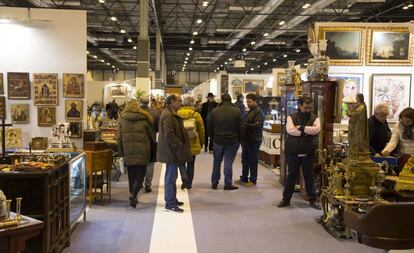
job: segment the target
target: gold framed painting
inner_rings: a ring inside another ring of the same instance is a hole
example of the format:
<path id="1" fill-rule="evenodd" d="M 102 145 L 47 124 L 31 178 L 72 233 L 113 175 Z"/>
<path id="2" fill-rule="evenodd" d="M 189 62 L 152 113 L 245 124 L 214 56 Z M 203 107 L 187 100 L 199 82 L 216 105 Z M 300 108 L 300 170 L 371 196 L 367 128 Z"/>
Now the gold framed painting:
<path id="1" fill-rule="evenodd" d="M 0 95 L 4 95 L 4 78 L 3 73 L 0 73 Z"/>
<path id="2" fill-rule="evenodd" d="M 6 100 L 4 96 L 1 96 L 0 99 L 0 119 L 6 119 Z"/>
<path id="3" fill-rule="evenodd" d="M 5 135 L 5 144 L 6 148 L 20 148 L 23 146 L 22 143 L 22 129 L 20 128 L 6 128 Z M 2 130 L 0 128 L 0 141 L 1 143 L 2 133 L 1 135 Z"/>
<path id="4" fill-rule="evenodd" d="M 412 55 L 413 54 L 412 45 L 413 36 L 409 31 L 407 27 L 389 27 L 387 28 L 369 28 L 368 33 L 368 49 L 367 47 L 366 65 L 391 65 L 410 66 L 413 64 Z"/>
<path id="5" fill-rule="evenodd" d="M 53 73 L 35 73 L 33 75 L 34 97 L 34 105 L 38 106 L 39 105 L 43 105 L 47 106 L 52 105 L 58 105 L 58 75 Z"/>
<path id="6" fill-rule="evenodd" d="M 364 50 L 365 40 L 365 27 L 343 27 L 340 26 L 336 27 L 319 27 L 319 39 L 326 39 L 327 41 L 326 55 L 329 57 L 329 61 L 330 65 L 363 65 Z"/>
<path id="7" fill-rule="evenodd" d="M 128 95 L 128 89 L 126 85 L 113 85 L 115 86 L 111 86 L 111 97 L 114 98 L 126 98 Z"/>
<path id="8" fill-rule="evenodd" d="M 56 124 L 56 108 L 54 107 L 40 107 L 39 105 L 38 110 L 38 126 L 41 127 L 48 127 L 52 126 Z"/>
<path id="9" fill-rule="evenodd" d="M 65 103 L 65 115 L 66 119 L 82 120 L 83 105 L 83 101 L 81 100 L 66 100 Z"/>
<path id="10" fill-rule="evenodd" d="M 69 121 L 70 138 L 82 138 L 82 121 Z"/>
<path id="11" fill-rule="evenodd" d="M 243 93 L 250 93 L 259 94 L 262 89 L 263 91 L 264 85 L 264 80 L 243 80 Z"/>
<path id="12" fill-rule="evenodd" d="M 17 72 L 8 72 L 7 74 L 8 86 L 8 99 L 14 99 L 18 100 L 19 99 L 23 100 L 30 99 L 30 88 L 29 73 Z"/>
<path id="13" fill-rule="evenodd" d="M 29 104 L 12 104 L 11 107 L 11 115 L 12 123 L 15 124 L 28 124 L 29 122 L 29 114 L 30 116 L 29 109 Z"/>
<path id="14" fill-rule="evenodd" d="M 82 74 L 64 73 L 63 76 L 63 97 L 68 98 L 84 98 L 84 75 Z"/>

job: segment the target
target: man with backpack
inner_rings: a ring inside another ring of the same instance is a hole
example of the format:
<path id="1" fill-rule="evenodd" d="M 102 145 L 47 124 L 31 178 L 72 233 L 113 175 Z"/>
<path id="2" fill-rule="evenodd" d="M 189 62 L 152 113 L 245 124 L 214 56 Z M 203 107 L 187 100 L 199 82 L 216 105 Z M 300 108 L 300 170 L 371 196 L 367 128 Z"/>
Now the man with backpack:
<path id="1" fill-rule="evenodd" d="M 186 163 L 180 165 L 180 172 L 182 179 L 182 184 L 181 189 L 191 189 L 194 176 L 194 168 L 196 156 L 201 153 L 201 147 L 204 143 L 205 137 L 205 133 L 204 124 L 201 116 L 194 107 L 194 98 L 191 96 L 186 96 L 183 100 L 183 107 L 180 108 L 177 113 L 179 116 L 183 118 L 183 123 L 189 137 L 190 143 L 191 152 L 193 156 L 193 160 Z"/>

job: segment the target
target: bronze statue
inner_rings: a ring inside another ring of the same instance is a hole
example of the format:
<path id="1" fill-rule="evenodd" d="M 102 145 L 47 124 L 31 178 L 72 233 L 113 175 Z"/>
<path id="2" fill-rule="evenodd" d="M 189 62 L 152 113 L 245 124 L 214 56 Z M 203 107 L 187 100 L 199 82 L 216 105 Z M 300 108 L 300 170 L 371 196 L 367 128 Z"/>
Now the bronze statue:
<path id="1" fill-rule="evenodd" d="M 348 131 L 349 153 L 352 154 L 357 154 L 361 155 L 368 152 L 369 138 L 368 130 L 367 111 L 367 107 L 365 103 L 363 94 L 356 94 L 356 104 L 352 106 L 348 106 L 347 115 L 350 119 L 349 122 Z"/>

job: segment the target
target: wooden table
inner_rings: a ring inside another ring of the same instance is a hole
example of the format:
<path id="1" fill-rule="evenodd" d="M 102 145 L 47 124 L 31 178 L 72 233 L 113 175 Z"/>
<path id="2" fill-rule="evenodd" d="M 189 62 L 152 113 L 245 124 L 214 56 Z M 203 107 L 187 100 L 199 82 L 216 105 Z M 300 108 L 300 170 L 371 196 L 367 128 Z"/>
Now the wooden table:
<path id="1" fill-rule="evenodd" d="M 26 241 L 31 238 L 39 235 L 45 224 L 41 221 L 36 220 L 26 216 L 22 216 L 24 220 L 24 223 L 18 226 L 11 227 L 5 228 L 0 229 L 0 248 L 2 253 L 14 253 L 23 252 L 26 247 Z"/>
<path id="2" fill-rule="evenodd" d="M 108 195 L 108 202 L 111 203 L 111 181 L 112 159 L 112 150 L 108 149 L 109 150 L 97 151 L 85 151 L 86 155 L 86 171 L 89 182 L 88 192 L 89 206 L 90 208 L 92 205 L 92 201 L 98 197 L 102 198 L 104 195 Z M 106 193 L 104 193 L 104 185 L 106 185 Z M 106 174 L 106 180 L 104 175 Z"/>

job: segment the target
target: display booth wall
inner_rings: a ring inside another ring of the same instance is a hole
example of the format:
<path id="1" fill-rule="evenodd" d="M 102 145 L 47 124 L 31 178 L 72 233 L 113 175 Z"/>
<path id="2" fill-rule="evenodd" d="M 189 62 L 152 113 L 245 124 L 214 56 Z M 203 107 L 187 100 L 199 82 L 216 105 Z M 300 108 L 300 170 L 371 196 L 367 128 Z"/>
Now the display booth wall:
<path id="1" fill-rule="evenodd" d="M 30 104 L 30 124 L 14 124 L 13 127 L 22 128 L 23 141 L 23 145 L 27 147 L 32 137 L 45 136 L 51 137 L 51 127 L 38 127 L 37 108 L 33 103 L 33 85 L 32 83 L 33 73 L 54 73 L 58 74 L 58 96 L 59 100 L 56 109 L 56 122 L 65 121 L 65 102 L 66 98 L 63 98 L 63 73 L 75 73 L 84 74 L 86 79 L 87 67 L 87 34 L 86 11 L 70 10 L 36 9 L 18 8 L 0 7 L 0 18 L 8 18 L 12 22 L 7 24 L 4 23 L 0 24 L 0 71 L 4 76 L 4 84 L 6 100 L 6 122 L 10 123 L 11 119 L 10 114 L 10 104 Z M 28 100 L 11 100 L 7 98 L 7 72 L 26 72 L 30 73 L 31 88 L 31 98 Z M 84 119 L 86 114 L 86 98 L 81 98 L 84 102 L 83 111 Z M 80 139 L 74 140 L 79 148 L 81 145 Z M 87 85 L 85 85 L 85 97 L 87 93 Z M 83 126 L 86 127 L 86 120 L 83 120 Z M 30 11 L 30 20 L 27 22 L 29 15 Z"/>

